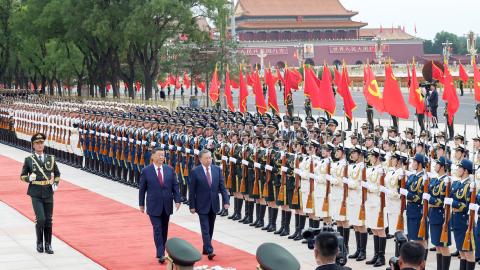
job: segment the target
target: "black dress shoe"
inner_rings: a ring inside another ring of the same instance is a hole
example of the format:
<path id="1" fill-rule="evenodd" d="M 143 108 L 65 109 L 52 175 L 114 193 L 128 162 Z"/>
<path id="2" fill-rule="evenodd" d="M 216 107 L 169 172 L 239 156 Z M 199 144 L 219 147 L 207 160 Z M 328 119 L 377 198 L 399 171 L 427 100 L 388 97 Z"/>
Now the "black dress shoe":
<path id="1" fill-rule="evenodd" d="M 212 252 L 213 253 L 209 253 L 208 256 L 208 260 L 213 260 L 213 258 L 217 255 L 215 254 Z"/>
<path id="2" fill-rule="evenodd" d="M 52 249 L 50 244 L 46 243 L 45 246 L 45 253 L 50 254 L 54 254 L 54 251 Z"/>
<path id="3" fill-rule="evenodd" d="M 204 251 L 202 251 L 202 255 L 208 255 L 208 252 Z"/>
<path id="4" fill-rule="evenodd" d="M 158 261 L 160 264 L 164 264 L 165 262 L 165 257 L 163 256 L 159 258 L 158 257 Z"/>
<path id="5" fill-rule="evenodd" d="M 43 243 L 37 243 L 37 248 L 36 246 L 37 252 L 41 253 L 45 252 L 44 251 Z"/>
<path id="6" fill-rule="evenodd" d="M 227 216 L 229 215 L 227 214 L 229 214 L 227 209 L 224 209 L 223 213 L 221 215 L 222 217 Z"/>

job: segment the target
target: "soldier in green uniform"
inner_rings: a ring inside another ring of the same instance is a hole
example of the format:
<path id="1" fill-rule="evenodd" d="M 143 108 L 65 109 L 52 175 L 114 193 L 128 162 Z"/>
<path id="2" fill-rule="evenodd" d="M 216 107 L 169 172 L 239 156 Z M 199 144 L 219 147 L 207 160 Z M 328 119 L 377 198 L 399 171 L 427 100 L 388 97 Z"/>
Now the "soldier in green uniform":
<path id="1" fill-rule="evenodd" d="M 39 133 L 32 135 L 31 141 L 35 153 L 25 158 L 21 174 L 21 180 L 29 184 L 27 195 L 31 196 L 32 204 L 35 213 L 36 219 L 37 252 L 43 253 L 45 248 L 45 252 L 49 254 L 54 254 L 51 246 L 52 232 L 53 196 L 54 191 L 57 189 L 60 178 L 60 173 L 56 163 L 54 156 L 44 154 L 46 135 Z M 45 240 L 45 247 L 42 241 Z"/>

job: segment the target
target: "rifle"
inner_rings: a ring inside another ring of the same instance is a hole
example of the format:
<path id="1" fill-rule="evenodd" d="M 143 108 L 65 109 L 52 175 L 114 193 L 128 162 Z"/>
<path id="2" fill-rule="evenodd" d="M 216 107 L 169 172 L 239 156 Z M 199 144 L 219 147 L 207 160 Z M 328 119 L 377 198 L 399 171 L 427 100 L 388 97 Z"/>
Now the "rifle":
<path id="1" fill-rule="evenodd" d="M 197 150 L 198 150 L 199 142 L 199 138 L 197 137 L 194 144 L 194 149 Z M 194 165 L 195 165 L 199 164 L 199 160 L 198 155 L 194 155 Z"/>
<path id="2" fill-rule="evenodd" d="M 402 195 L 401 196 L 401 205 L 400 212 L 398 218 L 396 227 L 397 231 L 404 231 L 404 213 L 406 209 L 406 196 Z M 406 185 L 406 174 L 404 174 L 403 178 L 402 176 L 400 187 L 404 189 L 405 189 Z"/>
<path id="3" fill-rule="evenodd" d="M 385 199 L 385 194 L 384 192 L 380 192 L 380 207 L 379 214 L 377 222 L 377 227 L 380 228 L 384 228 L 384 217 Z M 385 173 L 382 173 L 382 175 L 380 179 L 380 184 L 381 186 L 385 186 Z"/>
<path id="4" fill-rule="evenodd" d="M 359 216 L 359 220 L 364 221 L 365 221 L 366 217 L 365 203 L 367 198 L 367 190 L 366 188 L 362 186 L 362 200 L 360 208 Z M 364 167 L 362 173 L 362 181 L 366 182 L 366 167 Z"/>
<path id="5" fill-rule="evenodd" d="M 278 200 L 283 201 L 285 200 L 285 193 L 284 191 L 286 183 L 286 173 L 283 168 L 286 166 L 287 159 L 286 158 L 286 152 L 282 159 L 282 165 L 281 180 L 281 184 L 279 190 L 278 196 Z"/>
<path id="6" fill-rule="evenodd" d="M 110 129 L 110 135 L 109 137 L 111 138 L 106 138 L 110 140 L 109 151 L 109 157 L 113 159 L 114 155 L 113 151 L 114 147 L 114 146 L 116 142 L 114 135 L 115 131 L 114 127 Z"/>
<path id="7" fill-rule="evenodd" d="M 259 184 L 260 186 L 259 179 L 259 169 L 254 166 L 254 182 L 252 195 L 254 195 L 258 196 L 259 194 Z M 254 157 L 254 164 L 257 163 L 258 163 L 258 150 L 256 147 Z"/>
<path id="8" fill-rule="evenodd" d="M 71 143 L 71 131 L 70 127 L 72 123 L 71 122 L 70 120 L 68 123 L 69 128 L 68 133 L 67 145 L 70 145 Z"/>
<path id="9" fill-rule="evenodd" d="M 418 234 L 419 239 L 420 238 L 425 238 L 426 236 L 427 225 L 428 211 L 428 207 L 429 203 L 428 200 L 423 199 L 423 210 L 422 217 Z M 425 178 L 423 189 L 423 193 L 428 193 L 429 183 L 428 171 L 429 173 L 430 171 L 430 165 L 429 167 L 427 163 L 427 172 Z"/>
<path id="10" fill-rule="evenodd" d="M 299 194 L 300 182 L 301 180 L 299 174 L 295 174 L 295 185 L 294 192 L 292 198 L 292 204 L 298 204 L 299 202 Z M 295 167 L 298 171 L 299 170 L 300 158 L 298 155 L 297 156 L 295 159 Z"/>
<path id="11" fill-rule="evenodd" d="M 132 162 L 136 165 L 137 165 L 139 161 L 138 158 L 138 148 L 136 145 L 134 155 L 134 162 Z M 137 132 L 135 136 L 135 144 L 138 145 L 137 142 L 138 142 L 140 138 L 139 137 L 139 133 L 141 132 Z"/>
<path id="12" fill-rule="evenodd" d="M 463 249 L 466 250 L 471 250 L 473 229 L 476 216 L 474 208 L 469 211 L 469 221 L 468 226 L 463 244 Z M 475 182 L 473 182 L 473 186 L 474 187 L 470 188 L 471 192 L 470 201 L 470 205 L 471 205 L 475 203 L 476 195 L 476 187 Z"/>
<path id="13" fill-rule="evenodd" d="M 314 180 L 312 177 L 314 170 L 313 155 L 312 155 L 310 160 L 309 173 L 309 194 L 307 200 L 306 208 L 311 209 L 313 208 L 313 204 L 314 188 Z"/>
<path id="14" fill-rule="evenodd" d="M 189 175 L 189 171 L 188 166 L 189 168 L 190 153 L 188 152 L 190 152 L 189 148 L 190 148 L 188 135 L 186 135 L 185 148 L 189 150 L 187 152 L 186 150 L 185 165 L 185 166 L 183 170 L 183 174 L 184 176 L 188 176 Z M 225 171 L 225 167 L 223 167 L 224 169 Z M 223 156 L 223 151 L 222 154 Z"/>
<path id="15" fill-rule="evenodd" d="M 116 133 L 117 140 L 115 141 L 114 139 L 114 143 L 118 144 L 117 145 L 116 153 L 114 154 L 116 154 L 116 158 L 117 160 L 121 160 L 121 145 L 118 140 L 120 137 L 121 139 L 121 135 L 118 127 Z"/>
<path id="16" fill-rule="evenodd" d="M 226 185 L 226 189 L 227 188 L 231 189 L 232 187 L 234 164 L 229 158 L 229 161 L 229 173 Z M 230 158 L 233 157 L 234 153 L 235 144 L 232 143 L 232 146 L 230 150 L 230 154 L 229 157 Z M 197 144 L 197 143 L 198 142 L 194 143 Z"/>
<path id="17" fill-rule="evenodd" d="M 448 242 L 448 228 L 450 223 L 451 213 L 451 209 L 450 205 L 446 204 L 445 207 L 445 217 L 444 222 L 442 226 L 442 231 L 440 239 L 441 242 L 447 244 Z M 446 183 L 445 198 L 450 198 L 451 180 L 448 180 L 447 176 L 445 179 L 445 180 L 449 182 Z"/>
<path id="18" fill-rule="evenodd" d="M 329 197 L 331 190 L 330 180 L 329 182 L 327 179 L 326 184 L 326 193 L 323 204 L 322 209 L 322 211 L 328 213 L 329 211 Z M 330 175 L 331 162 L 329 162 L 327 166 L 327 168 L 326 175 Z"/>
<path id="19" fill-rule="evenodd" d="M 83 124 L 81 123 L 83 122 L 80 122 L 79 127 L 81 127 L 82 131 L 80 132 L 82 133 L 81 135 L 79 131 L 79 138 L 77 144 L 77 148 L 83 147 L 82 148 L 84 152 L 86 149 L 86 144 L 85 142 L 86 136 L 84 132 L 85 128 Z M 80 136 L 84 137 L 83 138 L 83 142 L 81 146 L 81 141 Z"/>
<path id="20" fill-rule="evenodd" d="M 247 165 L 243 164 L 243 161 L 242 162 L 242 178 L 240 187 L 240 191 L 241 193 L 245 193 L 246 191 L 246 185 L 248 170 Z M 245 160 L 247 159 L 247 154 L 246 156 L 247 150 L 245 145 L 243 148 L 242 154 L 243 160 Z"/>
<path id="21" fill-rule="evenodd" d="M 169 148 L 170 150 L 169 151 L 169 156 L 168 165 L 172 166 L 173 158 L 174 154 L 172 148 L 171 150 L 170 147 L 173 145 L 172 137 L 173 137 L 171 133 L 171 131 L 168 136 L 169 136 L 168 141 Z"/>
<path id="22" fill-rule="evenodd" d="M 133 139 L 132 137 L 131 139 L 129 135 L 129 145 L 128 143 L 129 149 L 127 154 L 127 158 L 128 162 L 132 162 L 132 158 L 131 154 L 133 146 L 133 142 L 130 142 L 130 138 L 132 141 Z M 133 136 L 132 134 L 131 136 Z"/>
<path id="23" fill-rule="evenodd" d="M 347 205 L 346 207 L 348 195 L 348 185 L 347 183 L 343 183 L 343 194 L 341 206 L 339 214 L 341 216 L 346 217 L 346 211 Z M 346 163 L 346 165 L 344 169 L 343 177 L 346 178 L 348 177 L 348 163 Z"/>
<path id="24" fill-rule="evenodd" d="M 145 130 L 143 130 L 142 133 L 142 138 L 141 151 L 140 162 L 140 166 L 144 166 L 145 164 L 145 158 L 144 158 L 146 150 L 146 145 L 145 146 L 144 142 L 146 143 L 146 135 L 147 131 Z"/>
<path id="25" fill-rule="evenodd" d="M 262 197 L 264 197 L 264 198 L 269 196 L 268 184 L 269 184 L 271 176 L 271 172 L 268 170 L 266 170 L 266 180 L 264 184 L 264 187 Z M 271 153 L 268 152 L 268 147 L 266 150 L 266 165 L 270 165 L 271 163 Z M 286 157 L 286 152 L 285 155 Z M 283 165 L 283 160 L 282 163 Z"/>
<path id="26" fill-rule="evenodd" d="M 125 160 L 125 151 L 124 151 L 126 148 L 126 140 L 123 139 L 126 138 L 126 131 L 124 127 L 122 130 L 122 140 L 121 145 L 122 143 L 121 149 L 121 153 L 120 160 L 123 161 Z"/>

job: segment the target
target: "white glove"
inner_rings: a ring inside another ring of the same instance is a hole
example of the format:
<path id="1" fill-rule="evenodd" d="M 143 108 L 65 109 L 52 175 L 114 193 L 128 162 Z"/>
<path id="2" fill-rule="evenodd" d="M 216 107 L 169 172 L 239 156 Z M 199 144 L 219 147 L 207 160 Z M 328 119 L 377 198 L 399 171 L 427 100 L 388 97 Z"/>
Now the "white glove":
<path id="1" fill-rule="evenodd" d="M 452 205 L 453 201 L 453 198 L 445 198 L 444 201 L 444 205 Z"/>
<path id="2" fill-rule="evenodd" d="M 401 195 L 407 196 L 408 194 L 408 190 L 403 188 L 399 188 L 401 189 L 399 190 Z"/>
<path id="3" fill-rule="evenodd" d="M 343 177 L 342 180 L 343 183 L 348 185 L 349 181 L 350 180 L 346 177 Z"/>
<path id="4" fill-rule="evenodd" d="M 31 182 L 36 180 L 36 174 L 32 173 L 31 175 L 30 173 L 29 180 Z"/>
<path id="5" fill-rule="evenodd" d="M 265 165 L 265 170 L 272 171 L 273 169 L 274 168 L 270 165 Z"/>
<path id="6" fill-rule="evenodd" d="M 369 185 L 367 182 L 363 181 L 361 181 L 361 186 L 364 188 L 368 189 Z"/>
<path id="7" fill-rule="evenodd" d="M 248 166 L 249 162 L 246 160 L 242 160 L 242 164 L 246 166 Z"/>
<path id="8" fill-rule="evenodd" d="M 281 167 L 281 171 L 286 173 L 288 171 L 288 167 L 282 166 Z"/>
<path id="9" fill-rule="evenodd" d="M 174 150 L 174 147 L 176 146 L 172 145 L 169 145 L 169 150 Z"/>
<path id="10" fill-rule="evenodd" d="M 261 169 L 261 164 L 257 162 L 255 162 L 254 165 L 255 168 Z"/>
<path id="11" fill-rule="evenodd" d="M 478 211 L 479 207 L 480 206 L 474 203 L 470 203 L 469 206 L 469 210 L 474 210 L 476 212 Z"/>
<path id="12" fill-rule="evenodd" d="M 55 182 L 53 185 L 52 183 L 52 189 L 54 193 L 58 188 L 58 186 Z"/>
<path id="13" fill-rule="evenodd" d="M 179 146 L 177 146 L 176 149 L 177 151 L 181 151 L 182 148 Z"/>
<path id="14" fill-rule="evenodd" d="M 237 159 L 232 157 L 230 157 L 229 160 L 230 162 L 235 163 L 237 162 Z"/>
<path id="15" fill-rule="evenodd" d="M 326 180 L 330 182 L 331 182 L 333 177 L 331 175 L 327 174 L 326 176 Z"/>
<path id="16" fill-rule="evenodd" d="M 228 157 L 226 156 L 222 156 L 222 161 L 228 161 Z"/>
<path id="17" fill-rule="evenodd" d="M 301 176 L 302 175 L 302 171 L 300 169 L 296 168 L 294 170 L 294 174 Z"/>
<path id="18" fill-rule="evenodd" d="M 194 149 L 194 154 L 197 155 L 201 152 L 197 149 Z"/>
<path id="19" fill-rule="evenodd" d="M 423 199 L 427 201 L 429 201 L 431 197 L 431 195 L 427 193 L 423 193 L 422 198 Z"/>
<path id="20" fill-rule="evenodd" d="M 386 194 L 387 192 L 388 194 L 388 189 L 384 186 L 380 186 L 379 191 Z"/>
<path id="21" fill-rule="evenodd" d="M 156 143 L 157 142 L 152 142 L 151 141 L 150 146 L 155 147 Z"/>

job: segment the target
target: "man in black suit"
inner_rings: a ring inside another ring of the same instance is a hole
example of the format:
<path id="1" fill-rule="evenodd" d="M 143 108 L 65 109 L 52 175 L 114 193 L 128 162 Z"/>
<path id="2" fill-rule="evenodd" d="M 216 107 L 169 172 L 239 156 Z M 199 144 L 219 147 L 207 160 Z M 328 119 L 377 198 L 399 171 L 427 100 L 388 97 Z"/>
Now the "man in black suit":
<path id="1" fill-rule="evenodd" d="M 316 261 L 318 266 L 315 270 L 340 270 L 345 269 L 336 263 L 336 257 L 339 250 L 339 244 L 337 238 L 333 233 L 327 232 L 321 232 L 316 236 L 315 243 L 314 252 Z"/>
<path id="2" fill-rule="evenodd" d="M 430 111 L 432 115 L 432 118 L 433 124 L 432 128 L 438 128 L 437 107 L 438 109 L 438 92 L 436 89 L 436 84 L 434 83 L 430 85 L 430 93 L 428 97 L 428 103 Z"/>
<path id="3" fill-rule="evenodd" d="M 172 167 L 163 164 L 165 160 L 165 151 L 160 149 L 154 149 L 151 154 L 152 164 L 144 168 L 141 173 L 139 188 L 139 200 L 140 212 L 145 213 L 145 194 L 146 192 L 147 211 L 153 227 L 154 236 L 154 240 L 156 248 L 156 255 L 160 263 L 165 263 L 165 244 L 167 239 L 169 219 L 173 211 L 173 202 L 174 200 L 177 212 L 180 206 L 180 194 L 179 192 L 177 178 Z"/>
<path id="4" fill-rule="evenodd" d="M 420 270 L 425 269 L 425 249 L 423 245 L 417 242 L 410 241 L 405 243 L 400 250 L 399 262 L 399 266 L 401 270 Z M 450 269 L 447 265 L 442 269 Z"/>
<path id="5" fill-rule="evenodd" d="M 225 188 L 224 179 L 219 167 L 212 164 L 211 151 L 204 149 L 199 154 L 200 165 L 193 168 L 189 175 L 190 182 L 189 197 L 189 205 L 191 214 L 197 213 L 200 221 L 203 244 L 203 254 L 208 255 L 208 259 L 212 260 L 215 255 L 211 242 L 213 234 L 216 214 L 220 209 L 218 194 L 222 194 L 223 201 L 225 202 L 224 209 L 229 209 L 229 199 L 228 194 Z"/>

